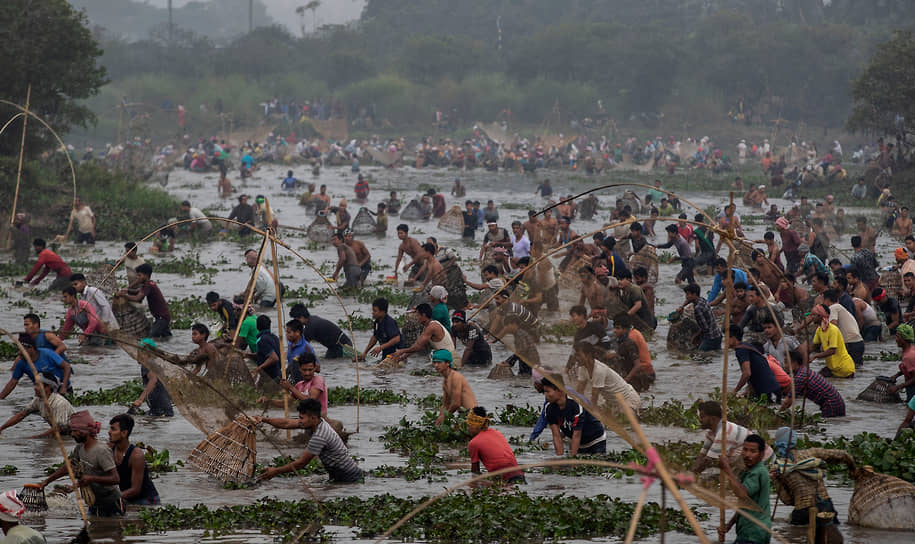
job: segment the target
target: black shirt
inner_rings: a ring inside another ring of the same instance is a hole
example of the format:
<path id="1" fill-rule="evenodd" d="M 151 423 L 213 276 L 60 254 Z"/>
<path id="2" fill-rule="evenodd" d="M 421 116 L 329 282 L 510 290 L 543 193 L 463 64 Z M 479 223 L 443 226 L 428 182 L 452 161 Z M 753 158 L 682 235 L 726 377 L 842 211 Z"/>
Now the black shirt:
<path id="1" fill-rule="evenodd" d="M 334 323 L 326 319 L 311 314 L 303 329 L 303 337 L 310 343 L 317 342 L 330 349 L 337 346 L 344 332 Z"/>
<path id="2" fill-rule="evenodd" d="M 752 386 L 756 395 L 766 395 L 772 393 L 778 394 L 781 390 L 769 366 L 767 359 L 758 351 L 750 345 L 741 343 L 735 350 L 739 364 L 749 360 L 751 375 L 748 381 L 750 386 Z"/>
<path id="3" fill-rule="evenodd" d="M 476 213 L 472 211 L 469 212 L 465 211 L 462 213 L 464 224 L 464 228 L 462 236 L 466 238 L 473 238 L 478 224 L 478 218 Z"/>
<path id="4" fill-rule="evenodd" d="M 249 223 L 253 224 L 254 216 L 254 210 L 252 206 L 248 204 L 238 204 L 232 211 L 227 219 L 233 219 L 242 223 Z"/>
<path id="5" fill-rule="evenodd" d="M 380 321 L 373 321 L 373 334 L 379 345 L 383 345 L 392 339 L 401 335 L 396 322 L 390 315 L 386 314 Z M 402 341 L 390 347 L 383 349 L 382 354 L 385 358 L 401 347 Z"/>
<path id="6" fill-rule="evenodd" d="M 562 435 L 568 438 L 573 437 L 573 431 L 581 430 L 581 445 L 585 446 L 605 435 L 604 426 L 588 412 L 584 410 L 573 400 L 567 397 L 564 409 L 560 409 L 556 403 L 550 403 L 546 409 L 546 420 L 549 425 L 557 424 Z"/>
<path id="7" fill-rule="evenodd" d="M 277 361 L 263 370 L 267 374 L 276 381 L 281 378 L 281 370 L 280 347 L 279 338 L 270 331 L 266 329 L 258 332 L 256 344 L 257 348 L 256 355 L 256 359 L 258 366 L 265 362 L 271 353 L 276 353 Z"/>

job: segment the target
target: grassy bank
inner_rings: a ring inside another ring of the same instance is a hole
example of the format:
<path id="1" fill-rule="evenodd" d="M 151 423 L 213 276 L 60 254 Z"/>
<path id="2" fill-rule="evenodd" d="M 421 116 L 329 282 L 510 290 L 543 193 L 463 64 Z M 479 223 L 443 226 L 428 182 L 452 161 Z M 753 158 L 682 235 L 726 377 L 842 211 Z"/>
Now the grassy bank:
<path id="1" fill-rule="evenodd" d="M 178 212 L 179 202 L 161 189 L 152 187 L 126 174 L 113 173 L 93 164 L 82 164 L 77 167 L 76 176 L 77 194 L 91 207 L 97 218 L 97 238 L 103 240 L 129 240 L 138 238 L 154 230 Z M 73 198 L 71 175 L 65 160 L 54 164 L 37 161 L 27 161 L 23 166 L 17 210 L 30 213 L 33 236 L 53 237 L 66 231 Z M 0 213 L 9 218 L 16 184 L 17 158 L 3 156 L 0 160 L 0 193 L 10 196 L 0 205 Z"/>

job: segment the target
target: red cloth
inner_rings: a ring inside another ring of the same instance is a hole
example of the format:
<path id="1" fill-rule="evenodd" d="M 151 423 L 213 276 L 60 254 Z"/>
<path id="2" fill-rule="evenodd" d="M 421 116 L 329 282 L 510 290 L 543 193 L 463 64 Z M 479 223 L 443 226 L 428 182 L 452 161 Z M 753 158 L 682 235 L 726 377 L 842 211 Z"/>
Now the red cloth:
<path id="1" fill-rule="evenodd" d="M 29 282 L 38 271 L 44 266 L 44 270 L 36 280 L 36 284 L 41 282 L 50 271 L 54 271 L 58 277 L 63 276 L 68 277 L 73 274 L 68 265 L 55 253 L 49 249 L 44 249 L 38 255 L 38 260 L 25 278 L 24 282 Z"/>
<path id="2" fill-rule="evenodd" d="M 88 318 L 88 325 L 82 330 L 87 335 L 95 333 L 103 334 L 106 332 L 104 326 L 100 321 L 95 310 L 90 303 L 84 300 L 78 300 L 79 313 L 85 313 Z M 76 310 L 72 307 L 68 307 L 65 320 L 60 332 L 65 335 L 71 331 L 76 323 Z"/>
<path id="3" fill-rule="evenodd" d="M 469 443 L 468 447 L 472 463 L 481 462 L 487 471 L 491 472 L 518 465 L 512 449 L 503 435 L 495 429 L 487 428 L 476 435 Z M 524 471 L 504 472 L 501 476 L 504 482 L 516 476 L 522 476 Z"/>

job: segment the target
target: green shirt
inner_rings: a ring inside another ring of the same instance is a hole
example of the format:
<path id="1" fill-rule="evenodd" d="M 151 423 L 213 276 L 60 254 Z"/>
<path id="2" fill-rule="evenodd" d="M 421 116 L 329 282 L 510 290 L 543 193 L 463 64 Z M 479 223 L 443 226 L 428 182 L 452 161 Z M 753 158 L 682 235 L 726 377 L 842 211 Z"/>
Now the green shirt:
<path id="1" fill-rule="evenodd" d="M 440 302 L 434 306 L 432 310 L 432 319 L 440 322 L 450 335 L 451 332 L 451 323 L 450 316 L 447 305 L 442 302 Z"/>
<path id="2" fill-rule="evenodd" d="M 746 514 L 752 516 L 765 527 L 771 529 L 769 492 L 770 494 L 770 480 L 767 468 L 763 462 L 760 462 L 748 470 L 741 471 L 739 478 L 741 483 L 747 490 L 750 500 L 757 504 L 761 511 Z M 745 514 L 739 514 L 736 524 L 737 541 L 759 544 L 769 544 L 771 535 L 764 529 L 746 518 Z"/>
<path id="3" fill-rule="evenodd" d="M 239 332 L 239 337 L 244 338 L 246 341 L 251 352 L 253 353 L 257 353 L 257 342 L 258 332 L 256 323 L 257 321 L 257 317 L 252 315 L 245 318 L 242 322 Z"/>

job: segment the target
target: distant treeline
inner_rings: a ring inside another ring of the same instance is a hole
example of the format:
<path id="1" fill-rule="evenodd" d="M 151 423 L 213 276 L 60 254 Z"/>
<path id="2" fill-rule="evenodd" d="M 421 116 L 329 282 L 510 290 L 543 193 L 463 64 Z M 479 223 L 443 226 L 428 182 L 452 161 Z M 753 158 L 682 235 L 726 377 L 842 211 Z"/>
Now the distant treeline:
<path id="1" fill-rule="evenodd" d="M 277 96 L 280 100 L 321 98 L 343 101 L 350 118 L 365 114 L 397 126 L 431 122 L 435 111 L 441 111 L 453 121 L 491 120 L 510 111 L 514 122 L 541 123 L 557 105 L 562 119 L 653 119 L 656 111 L 683 124 L 741 114 L 749 120 L 767 123 L 778 117 L 836 128 L 845 122 L 851 107 L 849 84 L 868 61 L 877 44 L 888 39 L 893 28 L 911 26 L 915 12 L 906 0 L 834 0 L 825 8 L 819 0 L 649 0 L 634 3 L 617 0 L 515 0 L 511 1 L 369 0 L 360 22 L 345 26 L 326 26 L 300 39 L 281 26 L 261 27 L 222 46 L 180 28 L 169 45 L 160 34 L 154 39 L 132 42 L 103 37 L 104 63 L 113 82 L 92 104 L 98 111 L 115 108 L 122 95 L 146 104 L 181 103 L 194 113 L 202 102 L 211 108 L 218 101 L 239 120 L 258 115 L 257 104 Z"/>

